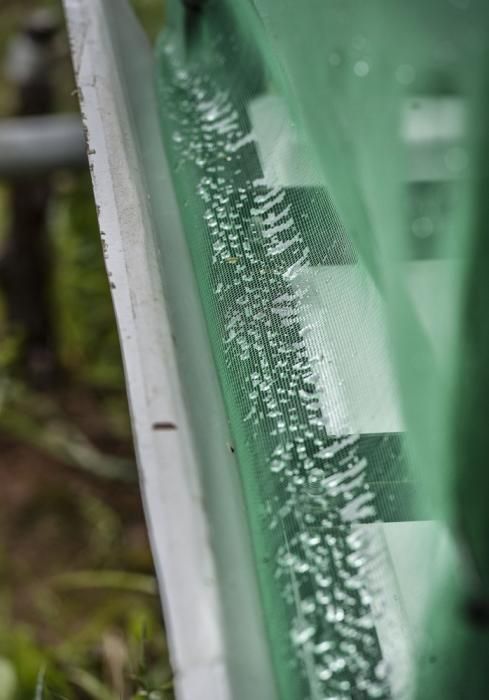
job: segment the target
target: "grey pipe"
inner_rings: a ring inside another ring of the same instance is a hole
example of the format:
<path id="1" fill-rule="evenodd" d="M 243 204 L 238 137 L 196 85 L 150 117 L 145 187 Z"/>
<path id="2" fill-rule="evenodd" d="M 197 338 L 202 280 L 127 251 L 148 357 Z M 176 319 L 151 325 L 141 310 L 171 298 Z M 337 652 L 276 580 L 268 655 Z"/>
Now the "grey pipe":
<path id="1" fill-rule="evenodd" d="M 56 115 L 11 118 L 0 120 L 0 178 L 9 179 L 21 176 L 37 175 L 60 169 L 74 169 L 87 167 L 87 158 L 83 127 L 79 115 L 74 114 Z"/>

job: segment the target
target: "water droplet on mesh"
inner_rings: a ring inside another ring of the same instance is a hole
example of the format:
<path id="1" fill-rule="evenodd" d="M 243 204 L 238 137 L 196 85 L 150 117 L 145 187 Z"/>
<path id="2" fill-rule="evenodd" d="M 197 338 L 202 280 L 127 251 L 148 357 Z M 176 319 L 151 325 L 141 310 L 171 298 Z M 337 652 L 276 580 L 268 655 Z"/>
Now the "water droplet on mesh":
<path id="1" fill-rule="evenodd" d="M 353 68 L 354 72 L 357 77 L 366 77 L 370 71 L 370 67 L 367 61 L 363 60 L 360 60 L 355 63 Z"/>
<path id="2" fill-rule="evenodd" d="M 331 678 L 333 674 L 331 670 L 326 666 L 322 667 L 318 667 L 317 671 L 317 675 L 320 680 L 323 681 L 327 681 Z"/>
<path id="3" fill-rule="evenodd" d="M 286 466 L 287 465 L 286 461 L 282 460 L 273 460 L 271 464 L 270 469 L 272 472 L 277 473 L 281 472 Z"/>
<path id="4" fill-rule="evenodd" d="M 336 622 L 340 622 L 344 620 L 344 611 L 342 608 L 331 605 L 327 607 L 326 616 L 326 620 L 332 623 Z"/>
<path id="5" fill-rule="evenodd" d="M 308 563 L 303 561 L 301 561 L 296 563 L 295 570 L 299 574 L 308 572 L 310 568 Z"/>
<path id="6" fill-rule="evenodd" d="M 304 621 L 300 621 L 292 631 L 291 635 L 292 641 L 296 646 L 301 646 L 307 643 L 314 635 L 315 629 L 312 625 L 308 624 Z"/>
<path id="7" fill-rule="evenodd" d="M 319 655 L 321 655 L 327 652 L 333 648 L 333 643 L 329 641 L 325 640 L 324 640 L 316 644 L 314 648 L 314 652 Z"/>

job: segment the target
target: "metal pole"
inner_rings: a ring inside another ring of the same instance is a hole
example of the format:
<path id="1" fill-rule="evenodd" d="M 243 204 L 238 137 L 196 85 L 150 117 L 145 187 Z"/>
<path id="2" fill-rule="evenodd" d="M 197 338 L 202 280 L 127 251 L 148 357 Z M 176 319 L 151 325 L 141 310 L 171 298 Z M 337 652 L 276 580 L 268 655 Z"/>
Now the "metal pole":
<path id="1" fill-rule="evenodd" d="M 9 193 L 9 209 L 11 216 L 6 245 L 0 263 L 0 282 L 5 293 L 9 322 L 21 333 L 22 343 L 20 361 L 23 370 L 32 382 L 39 386 L 45 386 L 53 382 L 58 372 L 54 326 L 51 309 L 52 256 L 47 224 L 48 206 L 52 191 L 51 179 L 46 176 L 26 173 L 11 183 Z M 17 87 L 16 116 L 23 117 L 48 114 L 54 110 L 54 90 L 51 68 L 54 56 L 53 43 L 59 24 L 51 13 L 39 10 L 30 16 L 23 29 L 13 40 L 8 53 L 6 70 L 7 76 Z"/>

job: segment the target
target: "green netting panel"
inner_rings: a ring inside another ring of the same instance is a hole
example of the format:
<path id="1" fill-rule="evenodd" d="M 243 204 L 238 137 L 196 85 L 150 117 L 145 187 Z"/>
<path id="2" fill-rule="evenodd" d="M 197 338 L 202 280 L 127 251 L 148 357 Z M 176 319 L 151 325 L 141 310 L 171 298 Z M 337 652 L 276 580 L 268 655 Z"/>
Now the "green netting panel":
<path id="1" fill-rule="evenodd" d="M 281 698 L 299 700 L 330 698 L 484 698 L 487 633 L 488 534 L 485 417 L 488 332 L 485 222 L 487 11 L 483 2 L 464 0 L 307 0 L 211 0 L 184 13 L 180 2 L 169 3 L 167 27 L 159 43 L 158 64 L 162 127 L 239 463 L 271 651 Z"/>

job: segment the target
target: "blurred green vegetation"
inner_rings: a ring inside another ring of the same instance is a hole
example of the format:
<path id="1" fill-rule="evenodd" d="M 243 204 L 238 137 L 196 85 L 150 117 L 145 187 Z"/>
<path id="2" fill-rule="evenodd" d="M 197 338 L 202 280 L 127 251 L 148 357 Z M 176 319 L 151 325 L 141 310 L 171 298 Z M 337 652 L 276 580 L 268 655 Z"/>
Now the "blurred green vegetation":
<path id="1" fill-rule="evenodd" d="M 90 180 L 88 174 L 71 178 L 64 177 L 58 184 L 56 205 L 53 215 L 52 225 L 56 264 L 55 291 L 56 317 L 58 321 L 60 349 L 63 366 L 76 373 L 78 379 L 105 389 L 120 389 L 123 385 L 123 377 L 117 333 L 106 274 L 101 253 L 101 246 Z"/>
<path id="2" fill-rule="evenodd" d="M 173 697 L 171 672 L 152 563 L 136 480 L 120 350 L 88 173 L 77 174 L 61 173 L 55 178 L 50 224 L 55 264 L 53 298 L 60 358 L 64 372 L 62 385 L 40 393 L 24 382 L 16 364 L 19 339 L 6 325 L 5 312 L 0 299 L 0 603 L 0 700 L 82 699 L 107 700 L 133 699 L 166 700 Z M 42 5 L 60 7 L 58 2 L 4 0 L 0 7 L 0 61 L 10 36 L 27 12 Z M 73 112 L 77 107 L 65 38 L 60 41 L 58 108 Z M 134 0 L 133 5 L 153 39 L 163 22 L 163 0 Z M 8 222 L 7 184 L 0 184 L 0 241 Z M 0 81 L 0 117 L 11 113 L 13 95 L 10 87 Z"/>
<path id="3" fill-rule="evenodd" d="M 148 35 L 151 41 L 154 41 L 163 26 L 164 18 L 165 0 L 130 0 L 133 7 Z"/>

